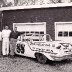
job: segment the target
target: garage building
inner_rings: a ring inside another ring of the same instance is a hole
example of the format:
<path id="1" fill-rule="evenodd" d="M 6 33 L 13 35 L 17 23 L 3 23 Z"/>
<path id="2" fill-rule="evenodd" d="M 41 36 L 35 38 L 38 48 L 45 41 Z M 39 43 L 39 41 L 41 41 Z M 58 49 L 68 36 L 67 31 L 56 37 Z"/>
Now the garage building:
<path id="1" fill-rule="evenodd" d="M 61 3 L 63 4 L 51 4 L 44 6 L 46 5 L 42 6 L 44 5 L 35 6 L 37 5 L 33 6 L 24 6 L 8 7 L 0 8 L 0 12 L 1 10 L 2 12 L 0 16 L 1 20 L 0 18 L 0 27 L 2 30 L 4 26 L 7 25 L 8 25 L 11 30 L 12 30 L 14 26 L 17 26 L 19 31 L 25 31 L 26 33 L 29 32 L 33 32 L 39 34 L 37 33 L 42 34 L 46 33 L 49 34 L 50 34 L 52 39 L 55 40 L 70 40 L 71 42 L 72 36 L 72 4 L 70 3 L 65 4 L 67 3 L 65 3 Z"/>

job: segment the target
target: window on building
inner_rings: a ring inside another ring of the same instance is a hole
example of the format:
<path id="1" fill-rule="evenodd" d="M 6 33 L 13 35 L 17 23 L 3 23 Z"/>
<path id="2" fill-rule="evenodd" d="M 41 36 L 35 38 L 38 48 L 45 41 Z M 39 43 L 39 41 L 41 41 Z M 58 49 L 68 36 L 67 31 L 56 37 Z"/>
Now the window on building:
<path id="1" fill-rule="evenodd" d="M 63 35 L 64 33 L 64 36 L 68 36 L 68 31 L 64 31 Z"/>
<path id="2" fill-rule="evenodd" d="M 29 31 L 27 31 L 26 34 L 26 36 L 29 36 Z"/>
<path id="3" fill-rule="evenodd" d="M 72 36 L 72 30 L 70 33 L 69 31 L 69 36 Z"/>
<path id="4" fill-rule="evenodd" d="M 34 31 L 29 32 L 33 35 L 35 34 Z"/>
<path id="5" fill-rule="evenodd" d="M 35 32 L 35 36 L 39 36 L 39 32 Z"/>
<path id="6" fill-rule="evenodd" d="M 41 30 L 40 35 L 44 36 L 44 31 L 42 31 Z"/>
<path id="7" fill-rule="evenodd" d="M 63 34 L 63 32 L 61 30 L 59 33 L 58 31 L 58 36 L 60 36 L 60 38 Z"/>

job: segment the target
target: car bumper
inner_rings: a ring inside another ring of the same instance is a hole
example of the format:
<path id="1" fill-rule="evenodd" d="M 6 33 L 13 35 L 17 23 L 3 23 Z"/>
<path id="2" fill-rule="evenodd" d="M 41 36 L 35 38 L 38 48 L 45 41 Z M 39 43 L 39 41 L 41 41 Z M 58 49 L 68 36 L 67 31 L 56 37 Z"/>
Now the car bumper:
<path id="1" fill-rule="evenodd" d="M 72 58 L 72 54 L 70 55 L 58 56 L 51 55 L 51 57 L 53 60 L 54 61 L 59 61 L 67 59 L 71 59 Z"/>

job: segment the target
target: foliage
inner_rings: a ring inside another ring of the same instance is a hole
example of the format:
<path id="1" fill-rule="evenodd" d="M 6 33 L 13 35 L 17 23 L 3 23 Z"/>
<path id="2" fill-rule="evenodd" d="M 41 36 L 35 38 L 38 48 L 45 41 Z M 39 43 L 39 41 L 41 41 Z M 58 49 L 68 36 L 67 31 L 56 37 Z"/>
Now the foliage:
<path id="1" fill-rule="evenodd" d="M 72 0 L 65 0 L 67 1 L 59 0 L 0 0 L 0 7 L 4 7 L 13 6 L 23 6 L 36 5 L 41 5 L 45 4 L 58 3 L 62 1 L 65 2 L 70 2 Z"/>

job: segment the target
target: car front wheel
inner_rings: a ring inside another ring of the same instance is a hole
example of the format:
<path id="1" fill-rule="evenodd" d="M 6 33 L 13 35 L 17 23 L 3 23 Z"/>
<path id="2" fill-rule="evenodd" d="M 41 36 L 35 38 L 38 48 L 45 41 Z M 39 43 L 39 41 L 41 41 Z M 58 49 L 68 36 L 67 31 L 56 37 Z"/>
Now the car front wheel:
<path id="1" fill-rule="evenodd" d="M 45 55 L 41 54 L 36 54 L 36 57 L 39 63 L 44 64 L 47 62 L 47 57 Z"/>

